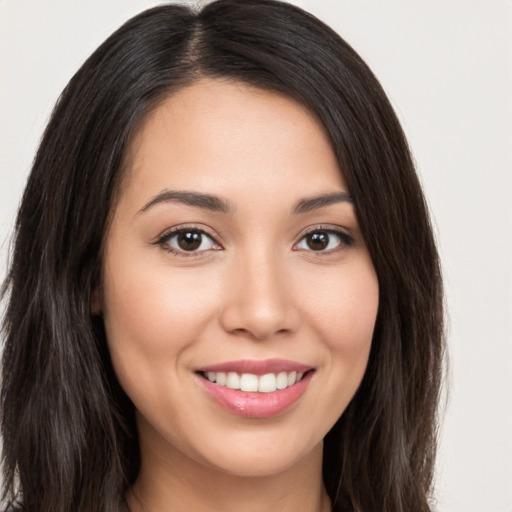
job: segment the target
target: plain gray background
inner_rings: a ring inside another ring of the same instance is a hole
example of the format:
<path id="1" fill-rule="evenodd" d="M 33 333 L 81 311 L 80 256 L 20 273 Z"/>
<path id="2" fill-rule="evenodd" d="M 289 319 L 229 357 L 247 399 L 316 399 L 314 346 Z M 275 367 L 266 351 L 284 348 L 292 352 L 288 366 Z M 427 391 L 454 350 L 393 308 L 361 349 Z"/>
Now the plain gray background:
<path id="1" fill-rule="evenodd" d="M 451 362 L 448 404 L 442 433 L 436 492 L 439 512 L 512 512 L 512 94 L 512 0 L 297 0 L 293 2 L 309 10 L 335 28 L 370 64 L 390 96 L 409 138 L 432 211 L 444 265 L 449 323 L 448 337 Z M 5 274 L 9 234 L 34 152 L 52 107 L 63 87 L 87 56 L 126 19 L 140 10 L 162 2 L 143 0 L 0 0 L 0 276 Z"/>

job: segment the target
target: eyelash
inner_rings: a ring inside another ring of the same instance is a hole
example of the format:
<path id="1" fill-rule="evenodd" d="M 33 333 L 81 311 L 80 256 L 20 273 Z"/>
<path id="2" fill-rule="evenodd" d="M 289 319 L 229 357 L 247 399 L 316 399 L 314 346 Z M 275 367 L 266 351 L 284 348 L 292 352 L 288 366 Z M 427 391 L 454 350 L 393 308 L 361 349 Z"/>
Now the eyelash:
<path id="1" fill-rule="evenodd" d="M 318 225 L 306 230 L 301 236 L 298 242 L 293 246 L 295 247 L 304 240 L 305 240 L 307 236 L 316 233 L 326 233 L 339 239 L 339 244 L 334 249 L 317 251 L 311 250 L 307 251 L 317 255 L 328 254 L 333 254 L 343 250 L 354 245 L 354 237 L 342 229 Z"/>
<path id="2" fill-rule="evenodd" d="M 192 226 L 186 226 L 173 229 L 160 236 L 156 241 L 152 242 L 152 245 L 159 246 L 167 252 L 179 257 L 192 258 L 196 258 L 203 257 L 205 253 L 215 250 L 220 250 L 221 246 L 216 241 L 214 237 L 204 230 L 200 228 Z M 299 241 L 292 246 L 295 248 L 310 235 L 316 233 L 325 233 L 338 238 L 339 242 L 334 249 L 316 251 L 312 249 L 305 251 L 318 255 L 336 253 L 354 244 L 354 238 L 348 233 L 340 229 L 318 225 L 307 230 L 301 235 Z M 176 249 L 169 245 L 171 239 L 181 234 L 186 234 L 192 232 L 197 233 L 210 239 L 213 244 L 218 246 L 218 248 L 212 248 L 199 251 L 195 250 L 188 251 Z"/>
<path id="3" fill-rule="evenodd" d="M 198 258 L 204 256 L 204 253 L 213 250 L 220 250 L 218 249 L 210 249 L 199 251 L 196 250 L 192 251 L 178 250 L 169 245 L 171 239 L 181 234 L 192 233 L 190 232 L 199 233 L 202 237 L 205 236 L 211 240 L 214 245 L 220 246 L 216 241 L 214 237 L 202 229 L 194 226 L 183 226 L 181 227 L 172 229 L 166 232 L 151 244 L 154 245 L 159 246 L 167 252 L 179 257 L 192 258 Z"/>

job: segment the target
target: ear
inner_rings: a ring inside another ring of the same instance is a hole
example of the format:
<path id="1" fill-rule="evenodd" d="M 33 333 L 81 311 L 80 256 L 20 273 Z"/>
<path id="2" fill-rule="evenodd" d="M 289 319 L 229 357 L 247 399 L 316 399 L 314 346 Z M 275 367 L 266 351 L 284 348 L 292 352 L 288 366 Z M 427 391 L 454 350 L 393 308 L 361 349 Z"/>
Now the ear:
<path id="1" fill-rule="evenodd" d="M 91 311 L 92 315 L 101 315 L 102 313 L 102 307 L 101 300 L 100 287 L 98 286 L 93 289 L 93 290 L 91 294 Z"/>

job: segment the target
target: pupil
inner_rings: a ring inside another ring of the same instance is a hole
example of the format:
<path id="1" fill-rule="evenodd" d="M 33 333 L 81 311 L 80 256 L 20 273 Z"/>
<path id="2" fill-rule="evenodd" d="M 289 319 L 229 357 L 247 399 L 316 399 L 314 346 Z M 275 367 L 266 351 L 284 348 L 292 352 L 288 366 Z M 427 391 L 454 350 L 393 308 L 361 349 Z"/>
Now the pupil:
<path id="1" fill-rule="evenodd" d="M 327 232 L 317 232 L 307 235 L 307 241 L 308 247 L 313 250 L 321 250 L 325 249 L 328 245 L 329 241 L 329 236 Z"/>
<path id="2" fill-rule="evenodd" d="M 192 251 L 198 248 L 201 244 L 201 239 L 202 237 L 200 232 L 194 231 L 188 231 L 190 232 L 179 233 L 177 241 L 180 249 L 187 251 Z"/>

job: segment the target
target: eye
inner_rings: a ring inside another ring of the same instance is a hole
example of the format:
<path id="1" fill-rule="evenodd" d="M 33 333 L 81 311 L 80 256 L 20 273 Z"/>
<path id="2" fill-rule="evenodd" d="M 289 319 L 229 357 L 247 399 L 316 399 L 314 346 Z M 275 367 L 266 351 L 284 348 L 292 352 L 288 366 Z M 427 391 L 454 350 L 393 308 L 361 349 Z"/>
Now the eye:
<path id="1" fill-rule="evenodd" d="M 214 239 L 202 230 L 195 228 L 180 228 L 166 234 L 159 239 L 156 243 L 170 252 L 185 256 L 189 253 L 191 255 L 207 251 L 221 248 L 215 241 Z"/>
<path id="2" fill-rule="evenodd" d="M 350 246 L 353 242 L 353 238 L 345 232 L 332 229 L 319 229 L 317 228 L 307 233 L 306 233 L 296 245 L 295 248 L 303 250 L 318 252 L 333 252 L 346 246 Z"/>

